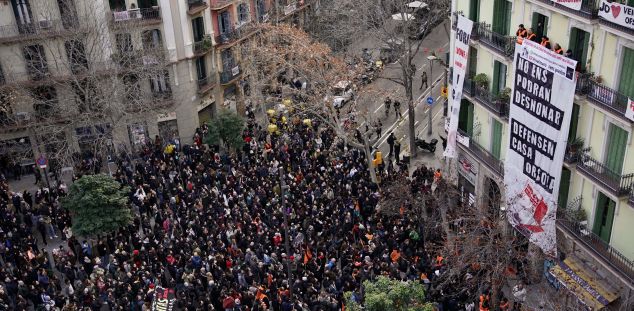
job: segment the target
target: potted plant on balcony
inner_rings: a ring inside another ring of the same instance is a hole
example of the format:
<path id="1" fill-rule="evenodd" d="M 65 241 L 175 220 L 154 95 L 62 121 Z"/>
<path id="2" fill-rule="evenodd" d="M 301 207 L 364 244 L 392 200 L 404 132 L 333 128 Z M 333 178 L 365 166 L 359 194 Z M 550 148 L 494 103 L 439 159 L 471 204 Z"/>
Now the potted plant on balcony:
<path id="1" fill-rule="evenodd" d="M 579 137 L 575 137 L 575 138 L 568 142 L 567 146 L 568 150 L 571 154 L 576 154 L 577 152 L 583 148 L 585 142 L 583 138 Z"/>
<path id="2" fill-rule="evenodd" d="M 509 99 L 510 101 L 510 97 L 512 90 L 509 88 L 507 87 L 499 91 L 499 93 L 497 97 L 498 102 L 503 103 L 508 103 Z"/>
<path id="3" fill-rule="evenodd" d="M 202 45 L 202 49 L 206 51 L 210 49 L 212 46 L 212 41 L 210 37 L 205 37 L 203 40 Z"/>
<path id="4" fill-rule="evenodd" d="M 478 73 L 473 79 L 474 82 L 478 88 L 484 89 L 488 89 L 489 79 L 487 75 L 483 73 Z"/>

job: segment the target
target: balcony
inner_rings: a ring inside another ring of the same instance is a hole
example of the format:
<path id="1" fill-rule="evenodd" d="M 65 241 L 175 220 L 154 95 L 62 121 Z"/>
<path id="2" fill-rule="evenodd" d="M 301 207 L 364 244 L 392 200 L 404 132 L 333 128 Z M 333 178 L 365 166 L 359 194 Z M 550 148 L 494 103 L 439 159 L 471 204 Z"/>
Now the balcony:
<path id="1" fill-rule="evenodd" d="M 64 23 L 60 20 L 42 20 L 29 24 L 17 25 L 19 24 L 0 26 L 0 43 L 12 43 L 25 40 L 46 38 L 53 36 L 58 36 L 73 30 L 64 28 Z"/>
<path id="2" fill-rule="evenodd" d="M 188 15 L 195 15 L 203 11 L 210 6 L 203 0 L 184 0 L 187 1 L 188 7 L 188 12 L 187 10 Z"/>
<path id="3" fill-rule="evenodd" d="M 558 218 L 556 222 L 559 230 L 572 236 L 588 249 L 606 265 L 614 269 L 621 276 L 630 282 L 634 282 L 634 262 L 630 260 L 624 255 L 604 241 L 590 230 L 585 224 L 563 218 Z"/>
<path id="4" fill-rule="evenodd" d="M 612 194 L 618 197 L 625 197 L 629 194 L 634 184 L 634 173 L 624 175 L 610 170 L 607 166 L 590 156 L 590 155 L 586 153 L 582 154 L 577 164 L 578 170 L 589 179 L 609 190 Z"/>
<path id="5" fill-rule="evenodd" d="M 632 122 L 625 115 L 627 108 L 628 100 L 627 96 L 598 82 L 591 80 L 588 81 L 587 98 L 596 103 L 600 107 L 609 111 L 618 116 L 623 120 L 629 123 Z"/>
<path id="6" fill-rule="evenodd" d="M 222 85 L 226 85 L 231 83 L 235 81 L 239 76 L 241 73 L 241 68 L 239 64 L 236 64 L 235 66 L 228 68 L 224 68 L 220 75 L 220 82 Z"/>
<path id="7" fill-rule="evenodd" d="M 212 42 L 211 35 L 208 34 L 204 36 L 203 37 L 200 41 L 194 42 L 193 47 L 193 52 L 196 57 L 200 56 L 208 52 L 212 49 L 213 45 Z"/>
<path id="8" fill-rule="evenodd" d="M 556 3 L 551 0 L 537 0 L 537 2 L 541 2 L 544 5 L 550 8 L 553 8 L 585 18 L 590 19 L 596 19 L 598 16 L 598 9 L 600 0 L 586 0 L 582 1 L 581 8 L 580 10 L 575 10 L 562 5 Z"/>
<path id="9" fill-rule="evenodd" d="M 580 160 L 582 155 L 587 153 L 592 149 L 589 147 L 587 147 L 580 150 L 575 150 L 570 147 L 570 145 L 569 144 L 566 148 L 564 156 L 564 162 L 568 164 L 569 165 L 574 165 Z"/>
<path id="10" fill-rule="evenodd" d="M 475 82 L 468 78 L 464 80 L 463 92 L 468 95 L 469 95 L 482 106 L 484 107 L 492 113 L 501 118 L 508 118 L 509 108 L 509 99 L 507 98 L 505 99 L 498 95 L 495 95 L 486 88 L 478 87 L 475 84 Z"/>
<path id="11" fill-rule="evenodd" d="M 112 14 L 111 25 L 119 27 L 127 27 L 131 24 L 135 24 L 150 25 L 154 24 L 161 23 L 161 16 L 159 8 L 138 8 L 125 11 L 113 12 Z"/>
<path id="12" fill-rule="evenodd" d="M 517 39 L 515 36 L 507 36 L 501 35 L 491 30 L 491 25 L 484 23 L 478 23 L 474 25 L 475 31 L 477 35 L 474 39 L 473 35 L 472 38 L 474 40 L 478 40 L 484 45 L 494 50 L 500 54 L 506 57 L 513 57 L 516 43 Z"/>
<path id="13" fill-rule="evenodd" d="M 225 8 L 232 4 L 235 1 L 231 0 L 209 0 L 209 6 L 211 10 L 220 10 Z"/>
<path id="14" fill-rule="evenodd" d="M 633 207 L 634 207 L 634 189 L 631 189 L 629 198 L 628 199 L 628 204 Z"/>
<path id="15" fill-rule="evenodd" d="M 215 36 L 215 40 L 216 44 L 220 46 L 220 48 L 231 45 L 231 44 L 246 38 L 255 33 L 258 29 L 253 22 L 244 22 L 243 24 L 239 25 L 235 28 L 227 31 L 219 35 Z"/>
<path id="16" fill-rule="evenodd" d="M 488 169 L 497 174 L 498 177 L 504 177 L 504 162 L 496 158 L 488 151 L 483 147 L 476 142 L 472 137 L 470 137 L 469 148 L 459 143 L 457 144 L 467 152 L 481 163 L 488 167 Z M 460 129 L 458 129 L 459 134 L 465 136 L 470 136 Z"/>
<path id="17" fill-rule="evenodd" d="M 204 94 L 206 93 L 213 88 L 216 84 L 215 74 L 211 74 L 206 77 L 197 79 L 198 89 L 198 93 L 200 94 Z"/>

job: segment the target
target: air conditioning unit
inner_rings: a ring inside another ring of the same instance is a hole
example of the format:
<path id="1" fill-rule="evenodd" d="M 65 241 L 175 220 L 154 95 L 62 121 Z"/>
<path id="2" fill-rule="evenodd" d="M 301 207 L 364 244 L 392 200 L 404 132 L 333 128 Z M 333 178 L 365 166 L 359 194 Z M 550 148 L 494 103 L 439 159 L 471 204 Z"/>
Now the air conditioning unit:
<path id="1" fill-rule="evenodd" d="M 42 29 L 50 29 L 52 26 L 52 22 L 49 20 L 40 20 L 39 23 L 39 27 Z"/>
<path id="2" fill-rule="evenodd" d="M 30 119 L 30 114 L 27 112 L 17 112 L 16 115 L 17 120 L 20 121 L 29 121 Z"/>

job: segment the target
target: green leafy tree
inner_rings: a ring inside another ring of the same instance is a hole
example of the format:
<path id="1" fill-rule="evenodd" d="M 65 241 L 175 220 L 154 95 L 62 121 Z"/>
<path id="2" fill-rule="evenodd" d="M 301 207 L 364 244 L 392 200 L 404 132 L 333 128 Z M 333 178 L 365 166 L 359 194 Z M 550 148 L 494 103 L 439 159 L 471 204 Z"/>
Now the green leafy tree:
<path id="1" fill-rule="evenodd" d="M 430 311 L 434 310 L 433 305 L 425 302 L 425 291 L 423 285 L 418 282 L 410 281 L 404 282 L 388 278 L 384 276 L 380 276 L 374 281 L 367 280 L 363 282 L 364 290 L 364 301 L 362 304 L 353 299 L 353 294 L 350 292 L 345 293 L 346 305 L 346 309 L 352 311 L 358 311 L 362 310 L 369 311 L 381 311 L 385 310 L 404 311 Z"/>
<path id="2" fill-rule="evenodd" d="M 244 119 L 231 110 L 222 110 L 215 119 L 208 123 L 209 131 L 205 138 L 204 142 L 211 145 L 218 145 L 222 141 L 229 147 L 237 149 L 242 147 L 243 141 L 242 134 L 245 124 Z"/>
<path id="3" fill-rule="evenodd" d="M 74 233 L 83 236 L 94 236 L 115 231 L 120 228 L 129 225 L 133 219 L 127 196 L 130 191 L 128 187 L 122 187 L 118 182 L 108 175 L 102 174 L 96 175 L 85 175 L 75 182 L 70 188 L 69 195 L 63 199 L 62 206 L 71 212 L 72 220 L 72 229 Z"/>

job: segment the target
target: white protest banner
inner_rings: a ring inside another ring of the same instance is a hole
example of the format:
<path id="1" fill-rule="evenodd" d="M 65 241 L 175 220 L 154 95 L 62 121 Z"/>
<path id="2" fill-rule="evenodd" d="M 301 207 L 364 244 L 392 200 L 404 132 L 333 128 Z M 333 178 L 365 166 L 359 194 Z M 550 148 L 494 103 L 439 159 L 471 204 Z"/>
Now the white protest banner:
<path id="1" fill-rule="evenodd" d="M 634 122 L 634 100 L 628 98 L 628 103 L 626 109 L 625 116 L 629 119 Z"/>
<path id="2" fill-rule="evenodd" d="M 576 81 L 575 67 L 576 61 L 557 54 L 529 40 L 524 40 L 522 45 L 516 45 L 514 62 L 515 68 L 512 96 L 509 117 L 510 132 L 508 149 L 506 153 L 504 181 L 507 188 L 506 195 L 508 205 L 507 216 L 509 221 L 514 227 L 542 249 L 544 253 L 552 256 L 556 254 L 556 206 L 562 168 L 573 104 Z"/>
<path id="3" fill-rule="evenodd" d="M 451 111 L 447 137 L 447 146 L 444 152 L 444 156 L 451 158 L 455 158 L 457 154 L 456 151 L 456 145 L 460 105 L 462 98 L 463 85 L 466 73 L 468 58 L 470 37 L 473 26 L 473 22 L 464 16 L 459 15 L 455 35 L 453 57 L 453 84 L 450 98 L 451 106 Z"/>
<path id="4" fill-rule="evenodd" d="M 561 5 L 575 10 L 581 10 L 582 0 L 553 0 L 551 1 Z"/>
<path id="5" fill-rule="evenodd" d="M 601 0 L 598 15 L 602 18 L 610 22 L 632 29 L 634 29 L 634 8 L 629 6 L 614 2 L 609 2 L 605 0 Z"/>

